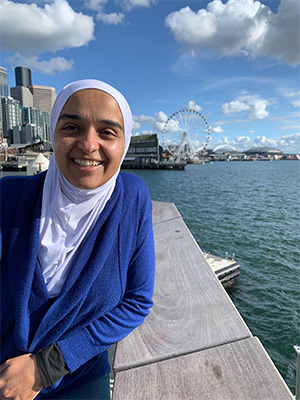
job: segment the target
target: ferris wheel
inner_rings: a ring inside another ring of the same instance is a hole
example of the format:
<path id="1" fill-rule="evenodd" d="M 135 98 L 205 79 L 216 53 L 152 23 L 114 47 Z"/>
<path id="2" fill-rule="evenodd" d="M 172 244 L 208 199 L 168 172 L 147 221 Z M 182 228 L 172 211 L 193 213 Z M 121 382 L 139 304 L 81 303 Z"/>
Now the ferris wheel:
<path id="1" fill-rule="evenodd" d="M 162 138 L 164 147 L 167 154 L 176 157 L 181 157 L 193 159 L 196 157 L 197 153 L 201 151 L 205 154 L 210 138 L 211 129 L 205 117 L 199 112 L 190 108 L 186 108 L 177 111 L 170 116 L 165 123 L 162 133 Z"/>

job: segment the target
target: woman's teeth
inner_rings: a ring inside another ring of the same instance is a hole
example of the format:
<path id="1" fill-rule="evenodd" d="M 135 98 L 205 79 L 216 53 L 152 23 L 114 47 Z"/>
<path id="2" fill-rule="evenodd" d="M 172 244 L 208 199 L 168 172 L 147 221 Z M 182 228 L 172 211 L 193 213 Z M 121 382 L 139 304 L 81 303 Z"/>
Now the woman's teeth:
<path id="1" fill-rule="evenodd" d="M 103 162 L 99 161 L 94 161 L 78 159 L 73 159 L 75 163 L 81 166 L 88 166 L 86 167 L 97 166 L 99 165 Z"/>

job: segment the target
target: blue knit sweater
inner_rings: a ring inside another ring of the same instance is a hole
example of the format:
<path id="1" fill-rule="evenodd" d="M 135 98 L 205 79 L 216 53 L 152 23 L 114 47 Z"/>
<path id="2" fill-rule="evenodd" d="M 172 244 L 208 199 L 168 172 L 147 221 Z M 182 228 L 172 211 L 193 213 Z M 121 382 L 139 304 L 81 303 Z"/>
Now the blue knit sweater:
<path id="1" fill-rule="evenodd" d="M 131 174 L 120 173 L 117 179 L 115 190 L 93 228 L 84 240 L 59 295 L 52 305 L 37 258 L 38 249 L 42 191 L 45 174 L 41 173 L 33 177 L 21 176 L 1 178 L 1 242 L 2 246 L 1 263 L 1 363 L 7 359 L 26 353 L 32 353 L 55 342 L 59 345 L 71 374 L 64 377 L 56 384 L 48 389 L 43 389 L 42 393 L 50 393 L 72 384 L 79 371 L 84 371 L 89 363 L 114 343 L 122 339 L 143 321 L 151 306 L 154 282 L 154 250 L 152 226 L 152 208 L 148 190 L 143 181 Z"/>

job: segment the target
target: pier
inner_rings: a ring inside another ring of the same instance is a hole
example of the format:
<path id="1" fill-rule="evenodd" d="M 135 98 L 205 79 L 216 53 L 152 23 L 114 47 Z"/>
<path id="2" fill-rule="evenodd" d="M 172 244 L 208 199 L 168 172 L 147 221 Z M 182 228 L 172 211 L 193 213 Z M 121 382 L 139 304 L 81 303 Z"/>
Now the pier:
<path id="1" fill-rule="evenodd" d="M 156 259 L 156 275 L 153 307 L 145 322 L 124 339 L 117 344 L 113 364 L 115 376 L 113 391 L 113 400 L 179 400 L 183 399 L 204 400 L 292 400 L 293 396 L 258 338 L 253 336 L 224 289 L 221 283 L 207 262 L 201 250 L 185 224 L 174 204 L 170 203 L 153 202 L 153 217 Z"/>
<path id="2" fill-rule="evenodd" d="M 171 161 L 166 161 L 148 160 L 136 158 L 136 159 L 131 160 L 125 159 L 122 164 L 122 169 L 151 169 L 172 170 L 184 170 L 187 163 L 184 161 L 173 162 Z"/>

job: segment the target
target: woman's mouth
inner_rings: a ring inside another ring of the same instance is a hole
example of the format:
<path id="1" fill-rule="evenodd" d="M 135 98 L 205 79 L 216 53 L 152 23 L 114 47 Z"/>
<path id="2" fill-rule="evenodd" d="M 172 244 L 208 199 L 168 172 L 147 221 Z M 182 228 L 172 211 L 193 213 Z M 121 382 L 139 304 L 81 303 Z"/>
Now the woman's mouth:
<path id="1" fill-rule="evenodd" d="M 75 159 L 74 157 L 73 162 L 79 166 L 84 167 L 95 167 L 100 165 L 103 164 L 103 161 L 90 160 L 82 159 Z"/>

